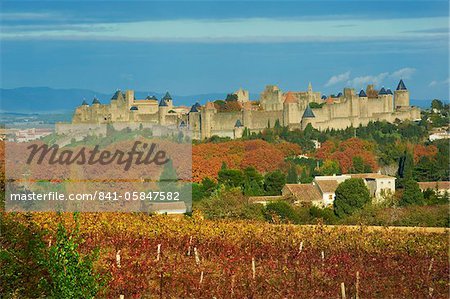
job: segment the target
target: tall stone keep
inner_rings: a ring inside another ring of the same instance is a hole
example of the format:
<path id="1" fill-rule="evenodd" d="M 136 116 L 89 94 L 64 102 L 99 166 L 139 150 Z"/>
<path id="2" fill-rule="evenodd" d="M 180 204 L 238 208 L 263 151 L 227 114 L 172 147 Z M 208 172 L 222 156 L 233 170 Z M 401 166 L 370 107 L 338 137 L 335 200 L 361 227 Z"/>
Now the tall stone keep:
<path id="1" fill-rule="evenodd" d="M 406 87 L 402 79 L 401 79 L 398 84 L 397 88 L 394 92 L 394 102 L 395 108 L 409 107 L 410 103 L 410 99 L 409 92 Z"/>

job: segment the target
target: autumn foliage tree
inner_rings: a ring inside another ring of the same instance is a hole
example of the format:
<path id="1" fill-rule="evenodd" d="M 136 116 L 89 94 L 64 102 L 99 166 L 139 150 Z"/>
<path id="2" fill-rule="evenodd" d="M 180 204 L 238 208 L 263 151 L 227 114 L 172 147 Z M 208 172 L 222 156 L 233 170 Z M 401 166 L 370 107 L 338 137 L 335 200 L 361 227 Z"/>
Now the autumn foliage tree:
<path id="1" fill-rule="evenodd" d="M 324 161 L 329 160 L 337 162 L 342 173 L 348 173 L 355 169 L 355 166 L 361 168 L 362 171 L 375 171 L 378 169 L 378 165 L 375 154 L 375 145 L 371 142 L 355 138 L 351 138 L 344 141 L 327 141 L 322 144 L 320 149 L 318 149 L 315 155 L 316 158 Z M 355 162 L 354 157 L 358 157 Z"/>
<path id="2" fill-rule="evenodd" d="M 231 169 L 238 169 L 242 170 L 248 167 L 254 167 L 259 173 L 264 173 L 280 169 L 287 171 L 288 165 L 285 161 L 286 157 L 301 154 L 301 148 L 295 144 L 284 142 L 278 144 L 274 144 L 261 140 L 247 140 L 245 141 L 231 141 L 219 143 L 205 143 L 193 145 L 192 150 L 192 178 L 194 182 L 200 182 L 203 178 L 208 177 L 213 179 L 217 178 L 223 162 Z"/>

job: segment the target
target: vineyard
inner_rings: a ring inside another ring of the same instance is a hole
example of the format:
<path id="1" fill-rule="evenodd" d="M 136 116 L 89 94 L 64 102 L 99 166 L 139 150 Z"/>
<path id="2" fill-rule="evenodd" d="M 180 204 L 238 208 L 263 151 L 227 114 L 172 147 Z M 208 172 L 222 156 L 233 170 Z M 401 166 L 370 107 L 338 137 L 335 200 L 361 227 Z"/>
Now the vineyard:
<path id="1" fill-rule="evenodd" d="M 79 251 L 86 255 L 99 246 L 99 256 L 93 267 L 107 282 L 99 297 L 116 298 L 122 295 L 126 298 L 330 298 L 341 298 L 344 287 L 347 298 L 441 298 L 448 298 L 449 279 L 448 250 L 448 232 L 432 233 L 391 229 L 372 230 L 366 227 L 351 228 L 341 227 L 278 225 L 256 222 L 224 221 L 207 221 L 197 214 L 191 217 L 149 216 L 144 214 L 84 213 L 79 215 L 78 224 L 81 236 Z M 72 214 L 33 213 L 29 214 L 2 214 L 2 229 L 11 230 L 18 223 L 35 228 L 43 233 L 43 245 L 50 246 L 54 240 L 58 222 L 63 222 L 70 232 L 76 226 Z M 28 245 L 26 238 L 18 232 L 11 241 L 2 237 L 5 250 L 16 251 Z"/>

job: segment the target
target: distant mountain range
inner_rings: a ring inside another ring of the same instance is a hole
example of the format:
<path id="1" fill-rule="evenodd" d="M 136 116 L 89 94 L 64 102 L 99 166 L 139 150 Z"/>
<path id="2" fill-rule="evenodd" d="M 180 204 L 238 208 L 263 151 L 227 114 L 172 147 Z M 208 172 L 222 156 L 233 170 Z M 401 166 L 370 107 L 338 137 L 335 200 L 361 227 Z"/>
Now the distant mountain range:
<path id="1" fill-rule="evenodd" d="M 84 98 L 89 104 L 95 96 L 99 99 L 101 103 L 109 103 L 112 94 L 107 94 L 85 89 L 57 89 L 46 87 L 22 87 L 18 88 L 8 89 L 0 88 L 0 112 L 27 113 L 63 113 L 72 112 L 75 107 L 80 105 Z M 227 93 L 206 93 L 208 94 L 186 95 L 172 95 L 175 105 L 184 105 L 189 106 L 197 102 L 204 103 L 208 100 L 224 99 Z M 135 91 L 135 98 L 142 99 L 149 95 L 154 95 L 159 99 L 165 94 L 156 92 L 152 93 Z M 412 99 L 411 104 L 419 107 L 426 108 L 430 106 L 431 100 L 420 100 Z"/>
<path id="2" fill-rule="evenodd" d="M 0 112 L 29 113 L 59 113 L 72 112 L 75 107 L 80 105 L 84 99 L 90 104 L 93 98 L 97 97 L 101 103 L 109 103 L 113 94 L 107 94 L 85 89 L 57 89 L 46 87 L 22 87 L 18 88 L 8 89 L 0 88 Z M 170 95 L 174 98 L 175 105 L 184 105 L 189 106 L 197 102 L 204 103 L 209 100 L 225 99 L 227 93 L 210 93 L 206 94 L 202 94 L 182 96 L 178 95 Z M 150 92 L 144 92 L 136 91 L 134 96 L 138 99 L 142 99 L 148 96 L 155 95 L 159 100 L 166 93 Z"/>

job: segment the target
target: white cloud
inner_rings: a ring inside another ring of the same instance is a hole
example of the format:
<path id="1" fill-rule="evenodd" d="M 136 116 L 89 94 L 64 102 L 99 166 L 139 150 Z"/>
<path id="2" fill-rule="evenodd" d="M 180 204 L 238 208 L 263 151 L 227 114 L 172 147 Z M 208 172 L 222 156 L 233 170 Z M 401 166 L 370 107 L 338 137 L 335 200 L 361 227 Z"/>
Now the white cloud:
<path id="1" fill-rule="evenodd" d="M 2 12 L 4 13 L 0 13 L 0 19 L 7 21 L 15 21 L 34 20 L 44 20 L 53 19 L 57 17 L 60 17 L 60 14 L 53 12 Z"/>
<path id="2" fill-rule="evenodd" d="M 410 79 L 416 71 L 416 69 L 411 67 L 404 67 L 406 68 L 399 69 L 390 73 L 388 72 L 383 72 L 376 75 L 368 75 L 356 77 L 347 81 L 347 85 L 357 88 L 364 88 L 368 84 L 373 84 L 380 87 L 384 81 L 384 80 L 388 78 L 397 80 L 402 79 Z M 428 86 L 433 86 L 439 83 L 434 81 Z"/>
<path id="3" fill-rule="evenodd" d="M 356 77 L 351 80 L 350 80 L 346 83 L 350 86 L 357 87 L 364 87 L 368 84 L 372 84 L 379 85 L 382 83 L 385 78 L 389 76 L 389 72 L 384 72 L 377 75 L 369 75 Z"/>
<path id="4" fill-rule="evenodd" d="M 350 76 L 350 71 L 347 71 L 347 72 L 332 76 L 325 85 L 326 87 L 334 85 L 341 82 L 345 82 L 345 81 L 349 80 Z"/>
<path id="5" fill-rule="evenodd" d="M 413 74 L 415 73 L 416 69 L 414 68 L 409 67 L 405 67 L 405 68 L 400 69 L 390 74 L 390 77 L 394 79 L 410 79 Z"/>
<path id="6" fill-rule="evenodd" d="M 438 28 L 445 28 L 448 24 L 448 17 L 377 19 L 353 20 L 349 26 L 349 21 L 345 19 L 333 19 L 327 18 L 307 20 L 299 19 L 254 18 L 224 20 L 220 19 L 203 20 L 191 19 L 159 20 L 124 22 L 88 23 L 79 22 L 60 28 L 60 24 L 55 24 L 53 28 L 45 29 L 38 26 L 31 30 L 33 25 L 28 26 L 28 30 L 22 30 L 13 24 L 3 24 L 0 39 L 79 40 L 125 40 L 171 42 L 294 42 L 302 42 L 317 41 L 315 42 L 386 40 L 394 41 L 403 40 L 437 40 L 447 36 L 447 32 L 434 32 Z M 45 17 L 45 14 L 16 13 L 2 16 L 3 18 L 16 19 L 39 18 Z"/>
<path id="7" fill-rule="evenodd" d="M 439 80 L 441 81 L 435 80 L 431 81 L 428 85 L 430 87 L 434 87 L 440 85 L 449 85 L 450 83 L 450 77 L 444 80 Z"/>

